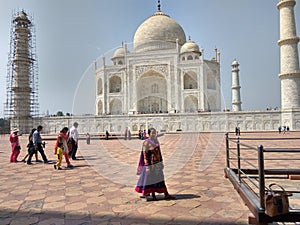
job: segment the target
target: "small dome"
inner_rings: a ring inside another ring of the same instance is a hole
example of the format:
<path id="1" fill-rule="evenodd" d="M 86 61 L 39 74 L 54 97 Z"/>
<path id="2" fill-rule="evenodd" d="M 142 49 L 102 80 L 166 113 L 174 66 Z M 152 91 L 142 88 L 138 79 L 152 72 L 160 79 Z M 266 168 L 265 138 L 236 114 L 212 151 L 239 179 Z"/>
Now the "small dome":
<path id="1" fill-rule="evenodd" d="M 125 57 L 125 49 L 122 45 L 122 47 L 120 47 L 115 51 L 113 56 L 112 59 L 120 57 Z M 126 50 L 127 53 L 130 53 L 128 52 L 130 51 Z"/>
<path id="2" fill-rule="evenodd" d="M 239 66 L 239 62 L 238 64 L 237 60 L 235 60 L 232 62 L 232 66 Z"/>
<path id="3" fill-rule="evenodd" d="M 23 19 L 27 19 L 27 14 L 23 11 L 21 11 L 18 16 L 19 18 Z"/>
<path id="4" fill-rule="evenodd" d="M 194 41 L 188 40 L 181 48 L 180 54 L 181 52 L 181 54 L 186 53 L 197 53 L 201 55 L 201 53 L 199 49 L 199 47 Z"/>
<path id="5" fill-rule="evenodd" d="M 28 18 L 26 13 L 23 11 L 22 10 L 14 20 L 14 22 L 15 22 L 19 25 L 25 26 L 31 24 L 31 22 Z"/>
<path id="6" fill-rule="evenodd" d="M 134 46 L 135 52 L 143 52 L 155 50 L 174 49 L 176 48 L 176 41 L 178 40 L 179 45 L 182 46 L 186 41 L 186 37 L 183 28 L 174 20 L 167 15 L 160 11 L 158 11 L 153 15 L 151 16 L 142 23 L 138 28 L 134 36 Z"/>

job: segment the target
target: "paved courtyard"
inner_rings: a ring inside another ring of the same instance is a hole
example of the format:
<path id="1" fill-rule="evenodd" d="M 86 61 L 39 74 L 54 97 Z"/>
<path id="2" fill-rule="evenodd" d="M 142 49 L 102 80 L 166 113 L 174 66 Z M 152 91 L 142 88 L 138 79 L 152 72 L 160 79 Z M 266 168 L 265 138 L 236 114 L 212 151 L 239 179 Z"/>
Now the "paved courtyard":
<path id="1" fill-rule="evenodd" d="M 136 169 L 142 144 L 141 140 L 135 139 L 126 141 L 122 139 L 106 140 L 92 139 L 90 145 L 86 144 L 85 140 L 81 140 L 79 144 L 78 160 L 72 161 L 75 167 L 68 170 L 63 160 L 63 170 L 54 170 L 52 164 L 55 160 L 53 152 L 54 140 L 46 140 L 46 155 L 53 162 L 48 164 L 34 162 L 33 166 L 20 163 L 9 163 L 10 147 L 7 135 L 2 135 L 0 139 L 0 224 L 21 225 L 33 224 L 42 225 L 100 225 L 104 224 L 121 225 L 167 224 L 171 225 L 182 224 L 248 224 L 249 211 L 228 179 L 224 178 L 225 156 L 225 134 L 207 134 L 167 134 L 159 138 L 164 159 L 166 183 L 170 193 L 178 199 L 167 201 L 162 199 L 163 195 L 158 195 L 159 201 L 147 201 L 134 191 L 134 187 L 137 181 Z M 20 140 L 22 148 L 19 161 L 26 155 L 27 136 L 22 136 Z M 250 137 L 266 135 L 270 137 L 278 135 L 276 132 L 263 134 L 241 134 Z M 287 135 L 296 137 L 300 133 L 292 133 Z M 300 143 L 290 144 L 296 146 Z M 45 139 L 50 137 L 43 135 Z M 285 145 L 281 141 L 279 145 Z"/>

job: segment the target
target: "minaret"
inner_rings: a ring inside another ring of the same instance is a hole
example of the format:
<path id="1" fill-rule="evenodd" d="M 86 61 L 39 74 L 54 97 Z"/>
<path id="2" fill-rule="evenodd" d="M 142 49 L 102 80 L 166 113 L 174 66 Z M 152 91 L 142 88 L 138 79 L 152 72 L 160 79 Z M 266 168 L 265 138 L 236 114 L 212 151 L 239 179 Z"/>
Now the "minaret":
<path id="1" fill-rule="evenodd" d="M 239 82 L 239 67 L 238 69 L 239 64 L 235 59 L 232 64 L 232 110 L 233 112 L 240 111 L 241 111 L 241 103 L 242 105 L 240 94 L 240 87 L 241 89 Z"/>
<path id="2" fill-rule="evenodd" d="M 11 46 L 9 58 L 8 69 L 7 99 L 6 106 L 6 116 L 11 119 L 11 127 L 17 127 L 22 132 L 30 132 L 33 126 L 32 121 L 32 116 L 37 116 L 38 112 L 37 94 L 37 73 L 36 62 L 33 45 L 35 45 L 35 42 L 33 43 L 34 36 L 32 24 L 27 15 L 24 11 L 22 11 L 12 19 L 12 23 Z"/>
<path id="3" fill-rule="evenodd" d="M 280 72 L 279 77 L 281 81 L 281 107 L 284 111 L 286 109 L 299 108 L 300 106 L 300 76 L 299 65 L 298 46 L 299 38 L 296 34 L 296 28 L 294 12 L 295 0 L 280 0 L 277 6 L 280 16 L 280 39 L 278 42 L 280 49 Z"/>

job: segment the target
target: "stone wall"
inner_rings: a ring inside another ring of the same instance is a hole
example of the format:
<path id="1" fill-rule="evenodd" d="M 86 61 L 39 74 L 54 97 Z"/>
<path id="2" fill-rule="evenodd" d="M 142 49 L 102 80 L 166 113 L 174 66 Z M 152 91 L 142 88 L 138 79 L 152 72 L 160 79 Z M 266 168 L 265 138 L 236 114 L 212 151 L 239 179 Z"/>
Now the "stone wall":
<path id="1" fill-rule="evenodd" d="M 82 134 L 88 133 L 93 134 L 98 134 L 103 133 L 107 130 L 111 133 L 122 135 L 127 126 L 131 129 L 132 133 L 136 133 L 140 130 L 146 130 L 151 127 L 155 127 L 159 132 L 174 132 L 178 131 L 187 132 L 221 132 L 234 131 L 236 126 L 240 127 L 241 132 L 248 131 L 277 131 L 279 126 L 289 126 L 291 130 L 300 130 L 300 110 L 289 111 L 271 110 L 264 111 L 251 111 L 229 112 L 211 112 L 196 113 L 152 114 L 138 114 L 119 116 L 120 115 L 98 116 L 85 116 L 63 117 L 51 117 L 35 118 L 35 127 L 39 124 L 44 126 L 43 132 L 49 134 L 54 134 L 60 131 L 65 126 L 70 128 L 76 120 L 79 124 L 78 131 Z"/>

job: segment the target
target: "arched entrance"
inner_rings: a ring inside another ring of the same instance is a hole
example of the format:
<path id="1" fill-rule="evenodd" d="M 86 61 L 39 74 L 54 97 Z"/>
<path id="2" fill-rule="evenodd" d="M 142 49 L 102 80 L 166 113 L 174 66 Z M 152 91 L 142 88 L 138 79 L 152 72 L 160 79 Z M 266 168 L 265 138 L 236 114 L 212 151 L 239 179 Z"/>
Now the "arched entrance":
<path id="1" fill-rule="evenodd" d="M 149 71 L 138 79 L 137 84 L 137 111 L 140 113 L 163 113 L 167 112 L 167 83 L 165 77 L 155 71 Z"/>
<path id="2" fill-rule="evenodd" d="M 184 101 L 184 111 L 187 112 L 197 112 L 198 110 L 198 99 L 194 96 L 192 95 L 190 95 L 186 97 Z"/>
<path id="3" fill-rule="evenodd" d="M 110 114 L 115 115 L 121 115 L 122 113 L 122 102 L 118 99 L 114 99 L 110 101 L 110 106 L 109 104 L 110 110 Z"/>

